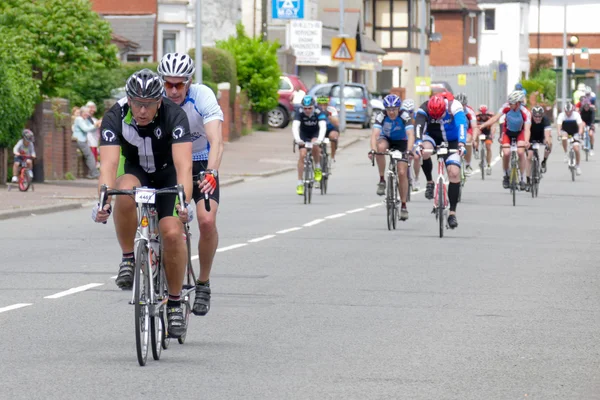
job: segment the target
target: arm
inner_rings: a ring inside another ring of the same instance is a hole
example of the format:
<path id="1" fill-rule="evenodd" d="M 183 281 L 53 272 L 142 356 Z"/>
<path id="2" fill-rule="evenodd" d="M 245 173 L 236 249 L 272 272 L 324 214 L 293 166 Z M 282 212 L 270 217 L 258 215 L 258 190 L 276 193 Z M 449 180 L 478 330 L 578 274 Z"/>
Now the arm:
<path id="1" fill-rule="evenodd" d="M 560 113 L 557 119 L 556 124 L 558 134 L 561 135 L 562 131 L 562 125 L 564 118 L 564 113 Z"/>
<path id="2" fill-rule="evenodd" d="M 579 127 L 579 134 L 582 135 L 584 134 L 585 127 L 586 125 L 583 121 L 580 114 L 578 113 L 576 116 L 577 123 Z"/>
<path id="3" fill-rule="evenodd" d="M 421 108 L 419 108 L 415 119 L 415 133 L 414 131 L 416 141 L 422 141 L 427 126 L 427 122 L 428 116 L 425 111 Z"/>
<path id="4" fill-rule="evenodd" d="M 300 138 L 300 121 L 298 120 L 294 120 L 292 124 L 292 131 L 295 142 L 298 143 L 302 142 Z"/>
<path id="5" fill-rule="evenodd" d="M 414 128 L 412 125 L 407 127 L 406 131 L 408 139 L 407 142 L 407 150 L 411 151 L 413 149 L 415 141 Z"/>
<path id="6" fill-rule="evenodd" d="M 16 156 L 20 155 L 19 154 L 19 150 L 22 145 L 22 140 L 23 139 L 19 140 L 13 148 L 13 154 Z"/>
<path id="7" fill-rule="evenodd" d="M 492 126 L 500 119 L 503 114 L 502 113 L 498 113 L 495 115 L 486 122 L 484 123 L 480 126 L 480 129 L 484 129 Z"/>
<path id="8" fill-rule="evenodd" d="M 193 91 L 195 103 L 198 108 L 198 112 L 203 116 L 204 129 L 210 146 L 210 150 L 207 164 L 207 168 L 218 170 L 221 164 L 224 147 L 222 136 L 222 129 L 223 113 L 214 93 L 207 85 L 194 85 L 193 88 L 198 90 Z"/>
<path id="9" fill-rule="evenodd" d="M 120 159 L 120 136 L 122 128 L 121 111 L 121 106 L 117 102 L 106 114 L 101 126 L 101 130 L 102 134 L 100 138 L 99 149 L 102 162 L 100 166 L 100 176 L 98 182 L 98 192 L 100 192 L 100 187 L 104 184 L 111 188 L 115 188 L 117 171 Z M 106 203 L 110 204 L 110 198 L 108 198 Z"/>
<path id="10" fill-rule="evenodd" d="M 478 138 L 479 134 L 479 130 L 478 125 L 476 118 L 473 118 L 470 122 L 472 130 L 472 133 L 474 138 Z"/>
<path id="11" fill-rule="evenodd" d="M 207 165 L 208 169 L 213 169 L 218 170 L 221 164 L 224 147 L 222 136 L 222 122 L 219 120 L 214 120 L 204 124 L 205 130 L 210 147 L 209 156 Z"/>
<path id="12" fill-rule="evenodd" d="M 325 137 L 327 128 L 327 124 L 325 119 L 323 119 L 319 121 L 319 135 L 317 139 L 318 143 L 322 142 Z"/>
<path id="13" fill-rule="evenodd" d="M 33 143 L 30 143 L 30 154 L 32 158 L 36 158 L 35 147 Z"/>
<path id="14" fill-rule="evenodd" d="M 370 141 L 370 149 L 374 151 L 377 151 L 377 141 L 382 131 L 382 125 L 385 118 L 385 116 L 383 113 L 379 113 L 376 117 L 376 118 L 373 125 L 372 133 Z"/>
<path id="15" fill-rule="evenodd" d="M 192 197 L 193 188 L 192 175 L 192 143 L 190 140 L 189 142 L 175 143 L 172 144 L 172 152 L 174 164 L 177 175 L 177 183 L 183 185 L 185 193 L 186 202 L 189 202 Z"/>
<path id="16" fill-rule="evenodd" d="M 75 121 L 75 125 L 82 131 L 86 133 L 91 132 L 97 129 L 98 128 L 88 121 L 83 119 L 82 117 L 78 117 Z"/>

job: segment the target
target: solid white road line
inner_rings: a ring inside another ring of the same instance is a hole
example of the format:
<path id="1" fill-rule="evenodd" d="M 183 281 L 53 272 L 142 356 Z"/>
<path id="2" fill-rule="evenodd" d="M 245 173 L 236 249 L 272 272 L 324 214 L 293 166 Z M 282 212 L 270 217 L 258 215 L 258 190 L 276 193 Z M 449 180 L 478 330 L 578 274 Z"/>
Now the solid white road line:
<path id="1" fill-rule="evenodd" d="M 223 252 L 235 249 L 249 245 L 246 243 L 242 243 L 240 244 L 236 244 L 221 248 L 217 249 L 216 252 Z"/>
<path id="2" fill-rule="evenodd" d="M 300 227 L 293 227 L 295 228 L 291 228 L 283 230 L 276 232 L 278 234 L 283 234 L 292 232 L 297 231 L 303 229 Z"/>
<path id="3" fill-rule="evenodd" d="M 197 260 L 199 257 L 198 255 L 194 255 L 196 256 L 192 256 L 191 259 L 190 257 L 191 261 Z"/>
<path id="4" fill-rule="evenodd" d="M 270 239 L 276 236 L 277 235 L 266 235 L 264 236 L 248 240 L 249 243 L 256 243 L 265 240 Z"/>
<path id="5" fill-rule="evenodd" d="M 326 220 L 323 219 L 317 219 L 303 225 L 305 227 L 310 227 L 318 224 Z"/>
<path id="6" fill-rule="evenodd" d="M 383 203 L 376 203 L 372 204 L 364 207 L 371 209 L 369 208 L 373 208 L 383 205 Z"/>
<path id="7" fill-rule="evenodd" d="M 52 295 L 46 296 L 43 298 L 50 299 L 55 299 L 69 295 L 87 290 L 96 287 L 104 285 L 103 283 L 91 283 L 89 284 L 69 289 L 65 291 L 57 293 Z"/>
<path id="8" fill-rule="evenodd" d="M 111 276 L 111 279 L 115 279 L 119 276 L 117 275 L 113 276 Z"/>
<path id="9" fill-rule="evenodd" d="M 335 214 L 328 216 L 326 216 L 325 219 L 334 219 L 342 217 L 346 215 L 346 213 L 337 213 L 339 214 Z"/>
<path id="10" fill-rule="evenodd" d="M 21 308 L 32 305 L 32 303 L 18 303 L 12 305 L 0 308 L 0 313 L 4 312 Z"/>
<path id="11" fill-rule="evenodd" d="M 358 209 L 354 209 L 352 210 L 346 211 L 347 214 L 351 214 L 363 211 L 366 209 L 364 208 L 356 208 Z"/>

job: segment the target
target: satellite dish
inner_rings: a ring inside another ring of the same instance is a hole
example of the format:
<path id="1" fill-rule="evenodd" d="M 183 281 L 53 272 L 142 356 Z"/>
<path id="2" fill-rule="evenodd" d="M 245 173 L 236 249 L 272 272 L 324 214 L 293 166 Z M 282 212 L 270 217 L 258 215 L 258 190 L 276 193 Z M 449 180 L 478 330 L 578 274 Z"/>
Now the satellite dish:
<path id="1" fill-rule="evenodd" d="M 442 39 L 442 34 L 438 32 L 434 32 L 436 33 L 432 33 L 430 37 L 430 41 L 435 42 L 440 42 Z"/>

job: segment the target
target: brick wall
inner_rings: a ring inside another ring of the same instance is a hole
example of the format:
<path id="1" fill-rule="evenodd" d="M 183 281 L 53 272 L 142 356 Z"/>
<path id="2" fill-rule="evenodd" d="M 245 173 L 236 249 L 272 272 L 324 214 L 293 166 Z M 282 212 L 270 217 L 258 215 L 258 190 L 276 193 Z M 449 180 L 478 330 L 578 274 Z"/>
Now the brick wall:
<path id="1" fill-rule="evenodd" d="M 241 138 L 244 129 L 248 130 L 252 130 L 252 116 L 248 98 L 244 91 L 237 93 L 233 107 L 231 106 L 230 97 L 232 95 L 229 83 L 221 83 L 218 85 L 219 89 L 218 103 L 222 110 L 224 116 L 222 126 L 222 136 L 224 142 L 229 142 Z"/>
<path id="2" fill-rule="evenodd" d="M 454 66 L 467 65 L 470 57 L 475 57 L 478 62 L 478 43 L 468 43 L 471 30 L 470 18 L 466 17 L 466 24 L 462 11 L 453 12 L 435 13 L 435 31 L 442 34 L 442 38 L 440 42 L 431 42 L 430 61 L 431 66 Z M 474 17 L 474 36 L 478 42 L 478 17 Z M 466 44 L 466 55 L 465 52 L 465 42 Z"/>
<path id="3" fill-rule="evenodd" d="M 157 0 L 137 0 L 133 1 L 111 0 L 92 0 L 92 10 L 100 14 L 121 15 L 129 14 L 127 15 L 134 15 L 153 14 L 157 13 Z"/>
<path id="4" fill-rule="evenodd" d="M 582 47 L 595 50 L 600 50 L 600 34 L 589 34 L 569 33 L 568 37 L 575 35 L 579 37 L 579 42 L 575 51 L 575 60 L 576 68 L 583 68 L 600 69 L 600 54 L 590 54 L 588 59 L 582 59 L 580 54 Z M 562 33 L 542 33 L 540 36 L 540 57 L 551 57 L 553 61 L 556 56 L 548 53 L 546 49 L 563 49 L 563 38 Z M 530 49 L 535 50 L 534 54 L 530 54 L 531 59 L 537 57 L 538 38 L 536 34 L 530 34 Z M 571 69 L 572 56 L 573 52 L 571 48 L 567 49 L 568 60 L 567 67 Z"/>

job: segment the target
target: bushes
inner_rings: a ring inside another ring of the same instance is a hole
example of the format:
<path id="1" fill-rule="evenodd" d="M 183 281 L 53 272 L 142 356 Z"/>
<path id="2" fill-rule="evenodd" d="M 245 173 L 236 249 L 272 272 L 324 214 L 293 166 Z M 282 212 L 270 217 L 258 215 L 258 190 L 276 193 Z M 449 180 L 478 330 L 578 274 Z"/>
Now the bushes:
<path id="1" fill-rule="evenodd" d="M 235 59 L 232 54 L 222 49 L 211 47 L 202 47 L 202 55 L 203 63 L 210 67 L 212 79 L 209 81 L 217 83 L 229 82 L 233 92 L 238 84 L 236 64 Z M 188 53 L 192 58 L 195 58 L 195 49 L 191 48 Z M 235 100 L 235 96 L 230 97 L 232 104 Z M 203 69 L 203 80 L 208 80 L 206 79 Z"/>
<path id="2" fill-rule="evenodd" d="M 556 72 L 550 69 L 539 69 L 529 80 L 525 80 L 521 82 L 523 86 L 529 94 L 531 93 L 538 92 L 537 101 L 542 105 L 548 106 L 549 105 L 553 105 L 556 97 Z"/>

